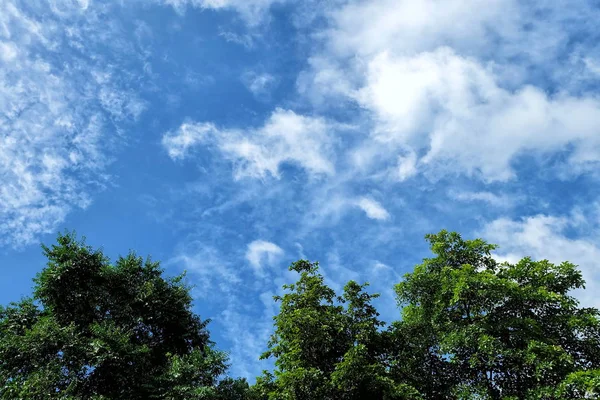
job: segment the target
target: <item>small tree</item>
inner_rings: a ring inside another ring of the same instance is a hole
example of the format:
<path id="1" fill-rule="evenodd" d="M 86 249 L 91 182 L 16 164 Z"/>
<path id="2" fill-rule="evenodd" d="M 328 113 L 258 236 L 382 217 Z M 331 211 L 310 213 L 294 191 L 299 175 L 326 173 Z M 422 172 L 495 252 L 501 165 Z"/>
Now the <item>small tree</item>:
<path id="1" fill-rule="evenodd" d="M 371 303 L 378 296 L 364 292 L 365 286 L 352 281 L 345 286 L 343 295 L 339 296 L 324 283 L 323 276 L 318 273 L 318 264 L 302 260 L 292 264 L 290 268 L 301 275 L 295 284 L 283 285 L 288 293 L 274 298 L 281 303 L 279 314 L 275 318 L 275 331 L 269 343 L 269 349 L 262 357 L 274 357 L 276 368 L 274 375 L 267 373 L 258 382 L 258 388 L 268 399 L 324 399 L 381 399 L 408 398 L 413 391 L 404 385 L 399 385 L 389 378 L 383 337 L 380 328 L 385 324 L 378 319 L 379 315 Z"/>
<path id="2" fill-rule="evenodd" d="M 0 309 L 0 398 L 9 399 L 87 398 L 92 399 L 212 399 L 219 395 L 218 377 L 226 371 L 226 355 L 213 347 L 206 329 L 207 321 L 203 321 L 191 311 L 192 300 L 181 276 L 166 280 L 158 263 L 143 259 L 132 253 L 111 265 L 101 251 L 90 248 L 70 234 L 58 236 L 58 244 L 43 249 L 49 264 L 36 278 L 33 297 Z M 231 389 L 231 385 L 221 385 L 221 389 Z"/>

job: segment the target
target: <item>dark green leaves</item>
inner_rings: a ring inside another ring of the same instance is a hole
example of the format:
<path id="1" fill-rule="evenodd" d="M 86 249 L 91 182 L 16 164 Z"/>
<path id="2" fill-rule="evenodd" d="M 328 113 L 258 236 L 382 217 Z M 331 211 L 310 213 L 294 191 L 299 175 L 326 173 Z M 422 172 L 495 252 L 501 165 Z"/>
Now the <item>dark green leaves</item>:
<path id="1" fill-rule="evenodd" d="M 158 264 L 132 254 L 120 259 L 112 266 L 100 250 L 94 250 L 68 234 L 59 236 L 57 245 L 43 248 L 49 264 L 35 279 L 34 298 L 2 309 L 0 316 L 0 397 L 7 399 L 86 398 L 124 399 L 185 398 L 203 392 L 217 394 L 217 380 L 226 370 L 226 355 L 213 349 L 206 327 L 207 321 L 203 321 L 191 311 L 192 301 L 187 287 L 183 285 L 180 278 L 165 279 Z"/>

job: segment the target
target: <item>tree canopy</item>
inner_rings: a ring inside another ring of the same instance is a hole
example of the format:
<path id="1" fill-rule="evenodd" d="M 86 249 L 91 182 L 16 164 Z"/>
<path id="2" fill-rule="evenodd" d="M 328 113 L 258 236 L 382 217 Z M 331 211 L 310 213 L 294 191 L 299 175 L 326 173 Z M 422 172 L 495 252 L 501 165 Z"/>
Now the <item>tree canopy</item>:
<path id="1" fill-rule="evenodd" d="M 494 246 L 481 239 L 465 240 L 458 234 L 444 231 L 427 236 L 433 256 L 425 259 L 394 286 L 401 318 L 388 324 L 382 321 L 373 301 L 379 296 L 368 291 L 368 284 L 349 281 L 340 294 L 328 286 L 315 261 L 299 260 L 289 267 L 299 275 L 297 281 L 283 286 L 283 294 L 274 297 L 280 308 L 274 319 L 274 330 L 262 356 L 274 360 L 274 370 L 264 372 L 251 387 L 246 380 L 227 377 L 228 357 L 211 342 L 205 321 L 193 313 L 190 293 L 181 276 L 166 278 L 159 264 L 131 253 L 111 264 L 101 251 L 91 248 L 71 234 L 60 235 L 55 245 L 43 248 L 49 264 L 36 277 L 32 297 L 0 308 L 0 399 L 146 399 L 285 400 L 440 399 L 539 400 L 600 398 L 600 311 L 580 306 L 571 291 L 585 287 L 581 272 L 570 262 L 557 264 L 525 258 L 515 263 L 499 262 L 493 256 Z"/>
<path id="2" fill-rule="evenodd" d="M 6 399 L 193 399 L 216 398 L 227 385 L 219 386 L 217 380 L 227 369 L 227 355 L 215 349 L 206 327 L 207 323 L 191 311 L 192 299 L 180 276 L 170 279 L 164 278 L 159 263 L 143 259 L 132 253 L 111 265 L 101 251 L 90 248 L 70 234 L 58 236 L 57 244 L 43 249 L 49 264 L 36 276 L 33 297 L 0 309 L 0 397 Z"/>

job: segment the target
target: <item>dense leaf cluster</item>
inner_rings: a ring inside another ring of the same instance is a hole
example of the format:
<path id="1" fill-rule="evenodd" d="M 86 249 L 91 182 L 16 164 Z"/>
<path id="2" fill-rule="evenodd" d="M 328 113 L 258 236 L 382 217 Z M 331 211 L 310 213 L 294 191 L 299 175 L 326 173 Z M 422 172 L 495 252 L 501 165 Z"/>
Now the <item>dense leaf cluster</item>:
<path id="1" fill-rule="evenodd" d="M 33 299 L 27 299 L 0 309 L 0 399 L 206 399 L 235 398 L 221 395 L 232 391 L 233 382 L 226 381 L 218 385 L 217 380 L 227 369 L 226 355 L 216 350 L 210 341 L 206 327 L 207 321 L 203 321 L 191 311 L 192 300 L 181 278 L 164 279 L 159 264 L 130 254 L 111 265 L 100 251 L 94 250 L 77 241 L 73 235 L 62 235 L 55 246 L 43 248 L 49 264 L 36 278 Z M 234 383 L 243 386 L 244 381 Z"/>
<path id="2" fill-rule="evenodd" d="M 557 264 L 525 258 L 515 263 L 497 262 L 491 254 L 495 247 L 482 240 L 464 240 L 456 233 L 443 232 L 427 236 L 433 254 L 394 286 L 402 318 L 388 325 L 380 320 L 367 286 L 350 280 L 339 294 L 326 284 L 317 264 L 301 259 L 289 267 L 298 274 L 298 281 L 284 286 L 283 295 L 274 297 L 281 309 L 274 319 L 274 331 L 262 357 L 274 359 L 275 369 L 263 373 L 252 387 L 243 379 L 227 378 L 227 355 L 215 349 L 202 320 L 191 311 L 192 299 L 181 277 L 165 279 L 158 264 L 131 254 L 111 265 L 100 251 L 93 250 L 69 235 L 59 236 L 57 245 L 44 249 L 49 265 L 36 277 L 33 297 L 0 309 L 0 399 L 146 399 L 285 400 L 440 399 L 539 400 L 600 398 L 600 312 L 593 308 L 581 308 L 571 292 L 584 286 L 582 275 L 572 263 Z"/>

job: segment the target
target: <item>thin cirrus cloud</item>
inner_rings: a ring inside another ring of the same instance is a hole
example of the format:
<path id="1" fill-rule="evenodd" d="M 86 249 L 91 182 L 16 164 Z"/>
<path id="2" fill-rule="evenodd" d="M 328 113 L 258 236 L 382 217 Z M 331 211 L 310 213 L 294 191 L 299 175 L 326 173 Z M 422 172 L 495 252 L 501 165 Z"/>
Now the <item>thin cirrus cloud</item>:
<path id="1" fill-rule="evenodd" d="M 113 65 L 106 63 L 94 53 L 94 45 L 112 33 L 110 29 L 96 30 L 100 23 L 102 10 L 92 10 L 87 2 L 32 4 L 25 8 L 20 1 L 5 1 L 0 4 L 0 136 L 0 175 L 2 182 L 0 193 L 0 244 L 21 247 L 36 241 L 39 234 L 52 232 L 74 208 L 87 208 L 91 200 L 89 189 L 106 185 L 105 167 L 110 161 L 107 148 L 123 139 L 110 133 L 117 124 L 138 119 L 146 105 L 136 93 L 119 85 L 120 76 Z M 60 62 L 55 61 L 57 53 L 61 55 Z M 44 14 L 43 24 L 39 19 Z"/>
<path id="2" fill-rule="evenodd" d="M 203 9 L 224 10 L 232 10 L 240 14 L 246 23 L 253 27 L 261 23 L 264 19 L 268 17 L 268 11 L 272 4 L 285 2 L 287 0 L 156 0 L 154 1 L 173 7 L 178 13 L 184 13 L 188 7 L 194 7 Z"/>

